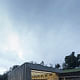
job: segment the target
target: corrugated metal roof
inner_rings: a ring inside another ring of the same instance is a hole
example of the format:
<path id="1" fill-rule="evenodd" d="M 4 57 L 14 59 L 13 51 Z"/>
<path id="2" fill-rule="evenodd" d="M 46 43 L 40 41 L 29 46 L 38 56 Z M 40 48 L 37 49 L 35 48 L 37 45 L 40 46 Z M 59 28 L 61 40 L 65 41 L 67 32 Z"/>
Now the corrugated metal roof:
<path id="1" fill-rule="evenodd" d="M 62 70 L 50 67 L 41 65 L 39 64 L 35 64 L 29 63 L 25 63 L 26 65 L 27 66 L 31 68 L 32 70 L 36 70 L 49 72 L 62 73 Z M 23 65 L 24 65 L 24 64 L 23 63 Z"/>

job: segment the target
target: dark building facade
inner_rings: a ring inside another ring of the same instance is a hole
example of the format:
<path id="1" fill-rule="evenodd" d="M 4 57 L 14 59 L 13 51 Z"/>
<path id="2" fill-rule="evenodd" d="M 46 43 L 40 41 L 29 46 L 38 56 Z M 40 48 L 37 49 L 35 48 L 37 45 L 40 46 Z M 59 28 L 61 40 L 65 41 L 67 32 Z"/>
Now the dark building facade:
<path id="1" fill-rule="evenodd" d="M 61 70 L 50 67 L 44 66 L 39 64 L 25 63 L 24 64 L 16 68 L 8 73 L 8 80 L 80 80 L 80 69 L 75 69 L 65 70 Z"/>
<path id="2" fill-rule="evenodd" d="M 8 75 L 8 80 L 59 80 L 58 73 L 61 73 L 61 70 L 50 67 L 44 66 L 39 64 L 25 63 L 24 64 L 9 72 Z"/>
<path id="3" fill-rule="evenodd" d="M 59 79 L 62 80 L 80 80 L 80 68 L 76 69 L 63 70 L 63 72 L 59 74 Z"/>

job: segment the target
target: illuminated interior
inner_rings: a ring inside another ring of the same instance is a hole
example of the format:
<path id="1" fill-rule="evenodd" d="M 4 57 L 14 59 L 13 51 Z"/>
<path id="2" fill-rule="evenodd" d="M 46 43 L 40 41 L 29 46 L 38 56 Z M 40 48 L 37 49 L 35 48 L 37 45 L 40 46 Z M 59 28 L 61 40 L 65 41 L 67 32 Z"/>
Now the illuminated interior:
<path id="1" fill-rule="evenodd" d="M 57 77 L 56 73 L 49 72 L 41 71 L 32 70 L 31 72 L 32 80 L 58 80 L 58 75 Z"/>

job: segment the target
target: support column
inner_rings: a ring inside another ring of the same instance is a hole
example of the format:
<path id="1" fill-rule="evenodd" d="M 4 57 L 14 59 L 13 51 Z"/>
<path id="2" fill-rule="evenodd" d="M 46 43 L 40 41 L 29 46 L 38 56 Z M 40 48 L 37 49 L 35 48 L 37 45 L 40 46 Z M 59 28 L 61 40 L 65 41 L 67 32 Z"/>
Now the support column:
<path id="1" fill-rule="evenodd" d="M 66 80 L 65 76 L 64 79 L 65 80 Z"/>
<path id="2" fill-rule="evenodd" d="M 27 66 L 25 64 L 25 71 L 24 69 L 25 73 L 24 71 L 25 75 L 24 73 L 25 77 L 24 75 L 24 80 L 31 80 L 31 69 Z"/>

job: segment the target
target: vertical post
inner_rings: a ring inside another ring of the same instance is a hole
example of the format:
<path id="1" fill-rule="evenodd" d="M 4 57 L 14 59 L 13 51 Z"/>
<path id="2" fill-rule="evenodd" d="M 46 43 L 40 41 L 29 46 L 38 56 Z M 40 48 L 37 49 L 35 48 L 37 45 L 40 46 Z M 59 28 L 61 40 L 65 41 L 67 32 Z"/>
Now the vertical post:
<path id="1" fill-rule="evenodd" d="M 24 71 L 25 75 L 24 73 L 25 77 L 24 75 L 24 80 L 31 80 L 31 70 L 28 66 L 27 67 L 25 63 L 24 69 L 25 67 Z"/>
<path id="2" fill-rule="evenodd" d="M 64 79 L 65 80 L 66 80 L 65 76 Z"/>

